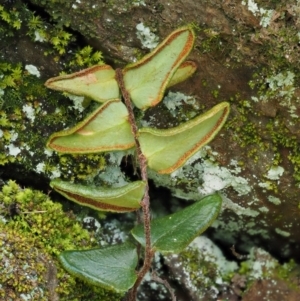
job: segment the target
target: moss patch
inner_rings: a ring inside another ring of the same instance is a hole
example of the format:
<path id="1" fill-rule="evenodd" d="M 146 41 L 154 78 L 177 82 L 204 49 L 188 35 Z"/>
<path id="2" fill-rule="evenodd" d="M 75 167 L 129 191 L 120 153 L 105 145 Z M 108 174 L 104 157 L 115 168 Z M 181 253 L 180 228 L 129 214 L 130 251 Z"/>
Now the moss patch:
<path id="1" fill-rule="evenodd" d="M 72 213 L 64 213 L 61 205 L 52 201 L 49 196 L 37 191 L 26 188 L 22 189 L 13 181 L 9 181 L 7 185 L 4 185 L 0 194 L 0 204 L 1 216 L 0 225 L 3 230 L 1 234 L 0 253 L 0 268 L 6 272 L 0 274 L 0 296 L 6 300 L 21 300 L 28 296 L 29 300 L 55 300 L 53 296 L 59 296 L 60 300 L 119 300 L 121 296 L 101 289 L 89 286 L 67 274 L 57 261 L 56 257 L 61 251 L 71 249 L 83 249 L 96 247 L 95 239 L 78 223 Z"/>

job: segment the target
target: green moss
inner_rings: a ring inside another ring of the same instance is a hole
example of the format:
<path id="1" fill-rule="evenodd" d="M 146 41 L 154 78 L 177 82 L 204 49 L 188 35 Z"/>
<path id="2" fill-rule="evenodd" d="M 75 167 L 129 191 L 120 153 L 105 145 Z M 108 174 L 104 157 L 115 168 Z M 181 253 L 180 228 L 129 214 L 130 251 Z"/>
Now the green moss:
<path id="1" fill-rule="evenodd" d="M 82 118 L 82 113 L 73 109 L 73 103 L 67 98 L 56 92 L 49 91 L 44 85 L 44 80 L 31 74 L 26 70 L 24 65 L 10 57 L 8 62 L 5 57 L 0 60 L 0 124 L 1 128 L 0 137 L 0 165 L 5 165 L 11 163 L 19 163 L 25 172 L 37 171 L 42 172 L 36 167 L 40 164 L 44 164 L 46 176 L 51 177 L 59 172 L 66 170 L 67 174 L 72 177 L 72 164 L 68 164 L 69 169 L 64 165 L 62 171 L 56 170 L 60 160 L 56 155 L 52 157 L 45 152 L 45 144 L 51 133 L 71 125 Z M 24 5 L 21 1 L 17 1 L 12 4 L 8 3 L 0 6 L 0 38 L 3 44 L 10 45 L 16 37 L 27 41 L 29 36 L 31 43 L 36 43 L 39 49 L 43 49 L 45 55 L 49 61 L 49 66 L 59 64 L 59 69 L 64 68 L 66 73 L 78 71 L 78 67 L 82 68 L 103 63 L 101 52 L 95 50 L 90 46 L 79 48 L 74 42 L 77 36 L 67 31 L 68 22 L 62 18 L 58 18 L 57 23 L 50 22 L 38 16 Z M 97 163 L 95 158 L 91 158 L 91 162 L 79 158 L 80 168 L 74 171 L 79 174 L 79 178 L 84 178 L 94 173 L 96 167 L 103 167 L 103 161 L 102 156 Z M 70 6 L 71 4 L 64 1 L 47 1 L 48 3 L 57 7 Z M 75 161 L 71 157 L 68 161 Z M 71 17 L 69 13 L 65 15 Z M 62 5 L 57 6 L 58 2 Z"/>
<path id="2" fill-rule="evenodd" d="M 85 67 L 90 67 L 97 64 L 102 63 L 102 53 L 99 51 L 94 52 L 93 48 L 90 46 L 86 46 L 74 53 L 74 57 L 68 62 L 68 66 L 75 66 L 76 68 L 84 66 Z"/>
<path id="3" fill-rule="evenodd" d="M 76 36 L 65 29 L 69 26 L 70 18 L 77 20 L 73 13 L 83 14 L 78 22 L 84 22 L 86 25 L 86 14 L 88 10 L 88 5 L 84 2 L 84 10 L 72 10 L 73 14 L 69 13 L 72 3 L 63 1 L 47 1 L 47 5 L 52 13 L 52 17 L 55 19 L 55 23 L 47 21 L 36 15 L 23 4 L 18 1 L 14 5 L 12 10 L 8 5 L 0 5 L 0 23 L 1 27 L 0 34 L 0 38 L 3 43 L 9 42 L 9 38 L 17 35 L 20 39 L 20 31 L 25 32 L 26 35 L 30 37 L 33 43 L 41 43 L 45 46 L 44 55 L 55 61 L 65 62 L 66 73 L 72 71 L 71 67 L 88 67 L 95 64 L 103 64 L 101 51 L 94 51 L 91 46 L 86 46 L 82 48 L 76 47 L 75 49 L 73 44 L 76 40 Z M 22 72 L 20 63 L 17 69 L 12 69 L 9 63 L 5 62 L 0 62 L 0 70 L 4 70 L 12 74 L 8 74 L 1 80 L 0 89 L 7 86 L 15 88 L 17 76 L 20 78 Z M 90 8 L 94 19 L 99 11 Z M 93 2 L 90 2 L 90 6 L 93 6 Z M 37 1 L 38 6 L 41 1 Z M 84 25 L 81 23 L 78 26 Z"/>
<path id="4" fill-rule="evenodd" d="M 287 283 L 290 288 L 300 293 L 299 283 L 300 271 L 300 267 L 292 260 L 288 261 L 290 262 L 284 264 L 277 269 L 277 275 Z"/>
<path id="5" fill-rule="evenodd" d="M 1 232 L 0 253 L 0 269 L 6 271 L 0 275 L 0 297 L 6 300 L 16 300 L 23 294 L 32 296 L 32 300 L 49 300 L 49 294 L 58 294 L 61 300 L 119 300 L 121 296 L 98 288 L 91 287 L 67 274 L 57 261 L 56 257 L 61 251 L 71 249 L 84 249 L 96 246 L 95 240 L 76 220 L 75 216 L 71 213 L 64 213 L 61 205 L 52 201 L 49 196 L 37 191 L 26 188 L 22 190 L 14 181 L 9 181 L 2 189 L 0 193 L 0 213 L 5 219 L 0 221 Z M 55 291 L 51 291 L 45 274 L 58 284 Z M 52 260 L 54 266 L 49 265 Z"/>
<path id="6" fill-rule="evenodd" d="M 210 288 L 215 285 L 215 279 L 219 276 L 217 270 L 218 268 L 216 264 L 207 260 L 207 258 L 204 258 L 197 249 L 187 249 L 179 254 L 179 258 L 183 265 L 187 270 L 189 276 L 192 282 L 194 287 L 201 288 L 201 290 L 206 290 Z"/>
<path id="7" fill-rule="evenodd" d="M 64 27 L 68 28 L 72 22 L 72 28 L 81 32 L 85 32 L 87 37 L 95 37 L 97 29 L 95 22 L 87 22 L 87 20 L 91 20 L 99 18 L 101 15 L 101 9 L 99 9 L 99 5 L 95 5 L 95 1 L 86 0 L 82 0 L 79 2 L 74 2 L 58 0 L 47 1 L 45 0 L 35 0 L 31 2 L 42 7 L 47 11 L 51 17 L 51 21 L 57 23 L 58 27 L 62 28 Z"/>
<path id="8" fill-rule="evenodd" d="M 49 300 L 49 293 L 45 288 L 47 284 L 43 276 L 47 271 L 46 263 L 51 261 L 51 257 L 35 247 L 34 238 L 32 237 L 26 237 L 17 231 L 12 229 L 6 229 L 6 228 L 1 231 L 0 252 L 0 264 L 1 268 L 0 283 L 0 298 L 3 300 L 17 300 L 22 296 L 30 296 L 32 300 Z"/>
<path id="9" fill-rule="evenodd" d="M 241 147 L 245 149 L 245 156 L 252 158 L 255 163 L 259 160 L 258 155 L 260 152 L 270 150 L 274 153 L 272 162 L 273 166 L 279 165 L 282 161 L 282 149 L 288 149 L 289 153 L 288 158 L 294 167 L 294 178 L 299 184 L 300 178 L 300 171 L 299 167 L 300 159 L 300 155 L 297 136 L 291 133 L 286 126 L 286 122 L 285 118 L 279 115 L 273 118 L 268 118 L 267 122 L 259 122 L 260 120 L 267 118 L 261 116 L 256 112 L 251 104 L 252 100 L 240 100 L 238 95 L 237 98 L 230 100 L 234 103 L 236 110 L 235 116 L 228 121 L 225 126 L 228 130 L 232 130 L 233 134 L 233 140 L 238 142 Z M 276 189 L 274 182 L 271 189 Z M 264 139 L 263 137 L 268 137 L 268 139 Z M 255 118 L 252 117 L 255 113 Z"/>
<path id="10" fill-rule="evenodd" d="M 87 155 L 59 155 L 59 163 L 60 169 L 63 173 L 65 178 L 66 176 L 70 180 L 85 180 L 90 177 L 93 177 L 99 173 L 99 171 L 103 171 L 106 166 L 106 162 L 105 157 L 101 154 L 91 154 Z"/>
<path id="11" fill-rule="evenodd" d="M 179 279 L 184 278 L 185 285 L 189 287 L 189 291 L 200 299 L 207 300 L 215 299 L 218 294 L 218 289 L 224 285 L 227 286 L 238 267 L 236 263 L 227 261 L 220 251 L 211 241 L 204 237 L 198 237 L 191 245 L 182 252 L 175 256 L 171 256 L 171 261 L 175 271 L 178 270 L 178 274 L 174 275 Z"/>
<path id="12" fill-rule="evenodd" d="M 249 101 L 245 100 L 240 100 L 238 95 L 237 98 L 233 100 L 236 105 L 237 110 L 237 114 L 225 124 L 225 128 L 234 131 L 233 140 L 237 142 L 243 148 L 245 148 L 245 153 L 247 157 L 252 158 L 256 163 L 258 159 L 257 153 L 267 149 L 268 145 L 264 142 L 261 136 L 261 130 L 259 126 L 251 119 L 252 109 L 249 105 Z"/>
<path id="13" fill-rule="evenodd" d="M 19 1 L 15 4 L 12 10 L 8 5 L 0 6 L 0 22 L 4 28 L 0 32 L 1 36 L 1 40 L 5 40 L 7 36 L 11 37 L 16 36 L 19 30 L 26 30 L 26 34 L 34 41 L 42 41 L 50 43 L 52 47 L 46 52 L 47 54 L 56 52 L 60 55 L 66 54 L 66 48 L 71 41 L 75 41 L 73 35 L 64 30 L 59 26 L 55 26 L 48 24 L 44 21 L 38 16 L 37 16 L 31 11 L 27 9 L 26 5 Z"/>
<path id="14" fill-rule="evenodd" d="M 197 34 L 199 34 L 201 41 L 200 47 L 197 49 L 202 53 L 210 53 L 219 51 L 225 45 L 222 45 L 220 33 L 210 28 L 206 28 L 198 26 L 197 25 L 196 30 Z M 195 28 L 194 25 L 193 28 Z"/>
<path id="15" fill-rule="evenodd" d="M 245 276 L 245 285 L 248 289 L 252 284 L 253 282 L 259 279 L 274 279 L 274 281 L 280 279 L 284 281 L 291 290 L 300 291 L 298 280 L 300 273 L 299 265 L 298 265 L 292 260 L 286 263 L 281 264 L 269 254 L 265 250 L 252 248 L 247 260 L 241 262 L 238 274 Z"/>

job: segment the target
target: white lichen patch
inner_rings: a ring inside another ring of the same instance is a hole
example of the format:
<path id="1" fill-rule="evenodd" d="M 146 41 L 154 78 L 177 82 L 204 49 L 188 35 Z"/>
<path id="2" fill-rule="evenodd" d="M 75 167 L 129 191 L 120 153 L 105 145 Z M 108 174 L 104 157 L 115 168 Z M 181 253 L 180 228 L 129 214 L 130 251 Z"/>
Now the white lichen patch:
<path id="1" fill-rule="evenodd" d="M 49 157 L 53 155 L 53 150 L 49 149 L 45 149 L 44 152 L 45 155 Z"/>
<path id="2" fill-rule="evenodd" d="M 270 212 L 269 211 L 269 209 L 267 207 L 263 206 L 264 207 L 260 207 L 258 210 L 264 213 Z"/>
<path id="3" fill-rule="evenodd" d="M 112 164 L 114 164 L 118 166 L 120 165 L 123 158 L 129 155 L 135 154 L 134 153 L 134 152 L 130 150 L 126 151 L 111 152 L 109 153 L 109 157 L 108 162 Z"/>
<path id="4" fill-rule="evenodd" d="M 142 0 L 133 0 L 133 6 L 146 6 L 146 3 Z"/>
<path id="5" fill-rule="evenodd" d="M 249 258 L 246 262 L 249 269 L 249 270 L 248 274 L 250 278 L 257 279 L 262 279 L 266 274 L 271 273 L 278 264 L 277 260 L 271 257 L 271 255 L 262 249 L 253 247 L 250 251 Z"/>
<path id="6" fill-rule="evenodd" d="M 36 30 L 34 33 L 35 36 L 34 41 L 41 42 L 45 42 L 46 40 L 45 36 L 43 34 L 42 35 L 40 31 Z"/>
<path id="7" fill-rule="evenodd" d="M 121 170 L 119 166 L 110 165 L 106 167 L 105 171 L 100 173 L 98 178 L 106 184 L 113 187 L 120 187 L 125 185 L 129 183 L 128 182 L 124 174 Z"/>
<path id="8" fill-rule="evenodd" d="M 280 205 L 281 204 L 281 200 L 278 198 L 271 195 L 269 196 L 268 197 L 268 201 L 276 205 Z"/>
<path id="9" fill-rule="evenodd" d="M 279 166 L 274 166 L 276 167 L 272 167 L 269 169 L 267 174 L 266 177 L 271 180 L 279 180 L 279 178 L 283 175 L 284 169 L 283 167 Z"/>
<path id="10" fill-rule="evenodd" d="M 259 8 L 257 4 L 254 0 L 248 0 L 246 4 L 246 1 L 242 1 L 242 4 L 245 5 L 247 4 L 247 7 L 253 14 L 255 16 L 261 17 L 260 21 L 260 25 L 263 27 L 268 27 L 270 24 L 274 10 L 270 10 L 262 8 Z"/>
<path id="11" fill-rule="evenodd" d="M 110 186 L 116 187 L 120 187 L 125 185 L 129 183 L 128 182 L 125 175 L 121 170 L 120 165 L 123 158 L 134 153 L 134 150 L 129 150 L 127 151 L 110 152 L 108 162 L 109 164 L 104 171 L 101 171 L 98 176 L 99 179 L 106 184 Z"/>
<path id="12" fill-rule="evenodd" d="M 25 104 L 24 106 L 23 104 L 22 110 L 25 114 L 28 119 L 33 123 L 35 119 L 35 110 L 31 105 L 27 104 Z"/>
<path id="13" fill-rule="evenodd" d="M 41 162 L 36 165 L 35 170 L 37 173 L 42 174 L 46 173 L 48 177 L 52 180 L 52 179 L 59 178 L 61 175 L 61 173 L 59 165 L 55 166 L 51 166 L 50 170 L 48 166 L 48 168 L 46 168 L 46 164 L 45 162 Z"/>
<path id="14" fill-rule="evenodd" d="M 216 152 L 212 152 L 210 146 L 205 146 L 188 160 L 185 165 L 178 169 L 170 175 L 160 175 L 149 170 L 150 177 L 159 185 L 165 186 L 172 190 L 173 195 L 185 199 L 192 199 L 196 200 L 208 194 L 226 189 L 230 187 L 234 189 L 237 193 L 240 196 L 248 194 L 251 190 L 251 186 L 249 184 L 247 179 L 237 175 L 242 171 L 235 160 L 232 160 L 228 168 L 219 166 L 216 160 L 218 153 Z M 179 187 L 186 186 L 186 189 Z"/>
<path id="15" fill-rule="evenodd" d="M 291 98 L 293 95 L 295 90 L 294 83 L 295 75 L 292 71 L 288 71 L 284 73 L 282 72 L 275 75 L 266 79 L 266 81 L 269 85 L 269 88 L 273 91 L 277 91 L 279 92 L 279 96 Z"/>
<path id="16" fill-rule="evenodd" d="M 8 155 L 10 155 L 16 157 L 21 152 L 21 148 L 15 145 L 14 143 L 17 139 L 18 137 L 18 133 L 13 130 L 12 129 L 9 133 L 10 135 L 9 144 L 5 145 L 5 147 L 8 151 Z M 3 135 L 3 132 L 2 133 Z"/>
<path id="17" fill-rule="evenodd" d="M 275 228 L 275 232 L 280 235 L 285 237 L 289 237 L 291 234 L 289 232 L 282 230 L 278 228 Z"/>
<path id="18" fill-rule="evenodd" d="M 71 94 L 67 94 L 68 98 L 72 100 L 73 101 L 73 105 L 72 108 L 79 111 L 79 112 L 83 112 L 84 108 L 85 109 L 83 105 L 84 98 L 83 96 L 79 96 Z"/>
<path id="19" fill-rule="evenodd" d="M 232 170 L 224 167 L 221 167 L 214 163 L 209 160 L 204 160 L 202 164 L 201 168 L 203 168 L 203 183 L 198 189 L 199 193 L 203 195 L 210 194 L 228 187 L 232 187 L 238 194 L 239 196 L 248 194 L 251 189 L 246 179 L 235 175 L 240 172 L 240 168 L 235 166 Z"/>
<path id="20" fill-rule="evenodd" d="M 259 182 L 258 185 L 259 187 L 264 188 L 268 190 L 272 190 L 273 188 L 272 183 L 269 181 L 265 181 L 267 182 Z"/>
<path id="21" fill-rule="evenodd" d="M 279 101 L 281 106 L 287 107 L 289 111 L 292 118 L 298 118 L 298 115 L 296 113 L 296 107 L 292 103 L 292 99 L 295 93 L 295 85 L 294 87 L 295 79 L 295 74 L 290 71 L 284 71 L 286 72 L 281 72 L 268 77 L 265 81 L 268 87 L 271 92 L 271 97 L 278 96 Z M 257 98 L 258 97 L 252 97 L 252 101 L 253 100 L 257 102 L 259 101 L 266 102 L 269 100 L 270 96 L 266 94 L 265 95 L 261 95 Z"/>
<path id="22" fill-rule="evenodd" d="M 40 73 L 36 66 L 32 65 L 26 65 L 25 68 L 28 72 L 29 73 L 32 75 L 36 75 L 34 76 L 40 77 Z"/>
<path id="23" fill-rule="evenodd" d="M 178 115 L 178 112 L 180 108 L 184 103 L 186 104 L 193 105 L 195 109 L 196 110 L 200 109 L 194 97 L 185 95 L 185 94 L 178 92 L 171 92 L 171 91 L 163 98 L 163 103 L 168 109 L 172 115 L 174 117 Z M 197 114 L 196 111 L 194 116 L 190 116 L 190 118 L 195 116 Z"/>
<path id="24" fill-rule="evenodd" d="M 236 175 L 241 172 L 241 168 L 237 165 L 237 161 L 231 159 L 230 166 L 231 168 L 220 167 L 215 161 L 213 157 L 203 160 L 201 163 L 196 163 L 195 167 L 197 170 L 202 172 L 202 185 L 198 187 L 199 194 L 205 195 L 210 194 L 228 187 L 232 187 L 240 196 L 245 195 L 249 193 L 251 189 L 246 179 Z M 202 149 L 205 151 L 207 156 L 207 151 L 210 151 L 210 147 L 206 146 L 208 147 Z M 216 152 L 211 154 L 218 156 Z"/>
<path id="25" fill-rule="evenodd" d="M 34 152 L 30 149 L 29 145 L 25 144 L 23 145 L 25 150 L 32 156 L 34 156 Z"/>
<path id="26" fill-rule="evenodd" d="M 52 170 L 51 171 L 50 179 L 52 179 L 59 178 L 61 175 L 61 171 L 59 170 L 59 166 L 57 166 L 55 170 L 55 168 Z"/>
<path id="27" fill-rule="evenodd" d="M 222 207 L 223 205 L 223 209 L 229 209 L 236 213 L 235 214 L 239 215 L 243 215 L 247 216 L 254 217 L 258 216 L 260 214 L 258 211 L 248 208 L 243 207 L 233 202 L 228 198 L 225 195 L 221 194 L 223 202 Z"/>
<path id="28" fill-rule="evenodd" d="M 36 166 L 36 169 L 35 169 L 37 173 L 43 173 L 45 168 L 45 163 L 41 162 L 42 163 L 38 163 Z"/>
<path id="29" fill-rule="evenodd" d="M 16 157 L 21 151 L 21 149 L 13 144 L 8 144 L 10 145 L 5 146 L 8 150 L 9 151 L 9 155 Z"/>
<path id="30" fill-rule="evenodd" d="M 137 23 L 136 30 L 137 28 L 137 33 L 136 33 L 138 38 L 141 42 L 144 48 L 153 49 L 158 45 L 159 40 L 157 36 L 153 33 L 151 32 L 149 27 L 146 27 L 142 22 L 138 24 Z"/>

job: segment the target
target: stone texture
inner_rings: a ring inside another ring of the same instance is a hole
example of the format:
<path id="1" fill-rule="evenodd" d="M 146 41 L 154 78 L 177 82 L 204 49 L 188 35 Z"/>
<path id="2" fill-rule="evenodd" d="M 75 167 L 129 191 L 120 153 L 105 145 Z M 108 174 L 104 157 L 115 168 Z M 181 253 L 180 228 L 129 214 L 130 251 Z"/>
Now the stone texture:
<path id="1" fill-rule="evenodd" d="M 298 234 L 300 214 L 299 203 L 299 165 L 300 161 L 299 146 L 300 133 L 299 128 L 299 37 L 300 21 L 299 16 L 300 6 L 296 0 L 291 0 L 278 3 L 271 1 L 257 1 L 257 6 L 251 6 L 248 1 L 223 1 L 219 0 L 201 1 L 108 1 L 98 2 L 86 0 L 55 4 L 50 1 L 31 1 L 28 8 L 65 26 L 65 29 L 76 33 L 79 42 L 86 43 L 103 52 L 105 61 L 115 67 L 121 67 L 139 58 L 150 50 L 143 48 L 136 34 L 136 25 L 142 21 L 161 40 L 174 29 L 184 24 L 191 23 L 195 26 L 197 35 L 196 45 L 189 58 L 198 64 L 198 71 L 192 78 L 171 89 L 195 97 L 194 105 L 186 104 L 183 100 L 173 117 L 163 103 L 147 112 L 144 118 L 148 123 L 153 115 L 152 126 L 165 127 L 196 113 L 201 113 L 224 99 L 231 102 L 231 114 L 226 126 L 211 144 L 195 160 L 175 174 L 168 177 L 151 176 L 157 186 L 168 188 L 175 196 L 194 201 L 207 192 L 220 191 L 224 200 L 223 212 L 208 233 L 228 249 L 233 243 L 240 252 L 248 252 L 253 245 L 261 246 L 282 259 L 299 259 L 300 238 Z M 61 71 L 68 55 L 60 57 L 52 54 L 45 59 L 43 54 L 45 45 L 31 41 L 23 30 L 17 39 L 11 39 L 2 50 L 3 60 L 36 65 L 41 72 L 41 82 Z M 28 155 L 24 151 L 21 156 L 26 157 L 26 164 L 19 158 L 20 165 L 8 164 L 2 167 L 4 179 L 13 178 L 47 187 L 48 174 L 37 174 L 33 168 L 43 160 L 53 160 L 45 157 Z M 45 127 L 40 123 L 33 126 L 23 120 L 28 132 L 40 131 L 44 137 L 80 118 L 80 114 L 74 117 L 72 111 L 67 122 Z M 55 109 L 55 104 L 52 108 L 44 95 L 38 101 L 47 114 Z M 253 289 L 257 286 L 270 287 L 270 280 L 254 284 Z M 7 1 L 5 5 L 12 6 L 23 1 Z M 4 141 L 0 146 L 7 151 Z M 26 180 L 21 178 L 24 174 L 28 175 Z M 16 141 L 21 145 L 26 140 Z M 11 120 L 17 116 L 8 115 Z M 43 148 L 39 145 L 37 152 Z"/>

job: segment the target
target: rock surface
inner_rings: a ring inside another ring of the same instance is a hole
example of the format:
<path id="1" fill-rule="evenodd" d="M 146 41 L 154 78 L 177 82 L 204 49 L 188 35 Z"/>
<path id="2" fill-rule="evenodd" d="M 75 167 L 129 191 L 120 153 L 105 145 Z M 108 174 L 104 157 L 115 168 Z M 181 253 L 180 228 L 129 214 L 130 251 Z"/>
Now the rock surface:
<path id="1" fill-rule="evenodd" d="M 94 178 L 103 171 L 115 178 L 122 177 L 118 165 L 121 159 L 115 158 L 112 166 L 103 155 L 89 157 L 89 161 L 83 156 L 74 157 L 49 155 L 43 147 L 50 134 L 73 124 L 85 114 L 73 108 L 73 102 L 56 93 L 47 91 L 42 85 L 47 78 L 55 76 L 62 71 L 73 72 L 98 62 L 90 53 L 86 56 L 78 51 L 79 44 L 90 45 L 96 50 L 103 51 L 104 61 L 115 67 L 121 67 L 143 56 L 154 45 L 179 26 L 190 24 L 194 26 L 197 36 L 195 47 L 189 58 L 197 63 L 199 69 L 192 78 L 173 88 L 171 92 L 179 92 L 183 94 L 168 94 L 176 103 L 175 107 L 168 107 L 167 100 L 147 112 L 143 119 L 154 127 L 167 127 L 190 118 L 224 100 L 231 102 L 231 114 L 225 127 L 212 143 L 198 154 L 183 168 L 170 176 L 151 175 L 155 185 L 170 189 L 174 196 L 193 201 L 216 190 L 220 192 L 224 201 L 223 211 L 208 233 L 212 237 L 229 249 L 233 244 L 240 253 L 248 253 L 253 246 L 259 246 L 279 258 L 285 260 L 294 259 L 299 261 L 300 237 L 298 233 L 300 221 L 299 185 L 300 181 L 299 124 L 300 105 L 299 70 L 300 1 L 290 0 L 279 3 L 272 1 L 232 1 L 212 0 L 201 3 L 193 1 L 122 1 L 118 0 L 97 2 L 89 0 L 73 1 L 25 1 L 15 0 L 2 4 L 6 11 L 12 11 L 9 22 L 0 17 L 6 32 L 0 32 L 3 41 L 1 62 L 11 64 L 11 69 L 4 65 L 0 66 L 4 84 L 0 84 L 0 122 L 1 176 L 4 180 L 14 179 L 25 185 L 32 185 L 46 191 L 49 178 L 60 175 L 65 178 L 88 179 Z M 25 65 L 34 65 L 40 73 L 39 77 L 25 69 Z M 257 291 L 256 286 L 271 287 L 267 280 L 253 284 L 252 291 Z M 42 19 L 40 25 L 33 25 L 32 16 L 33 12 Z M 22 20 L 22 25 L 19 30 L 15 22 Z M 16 63 L 21 63 L 19 72 Z M 14 9 L 21 14 L 15 16 Z M 8 82 L 9 75 L 13 83 Z"/>

